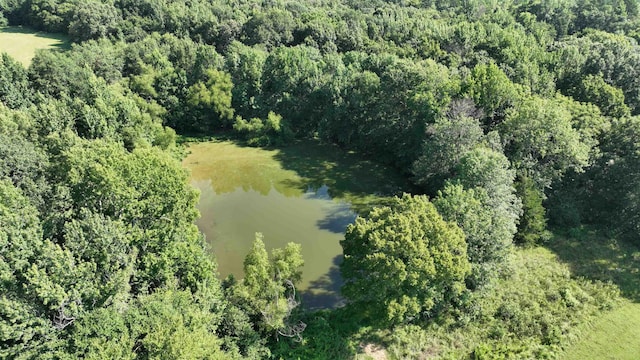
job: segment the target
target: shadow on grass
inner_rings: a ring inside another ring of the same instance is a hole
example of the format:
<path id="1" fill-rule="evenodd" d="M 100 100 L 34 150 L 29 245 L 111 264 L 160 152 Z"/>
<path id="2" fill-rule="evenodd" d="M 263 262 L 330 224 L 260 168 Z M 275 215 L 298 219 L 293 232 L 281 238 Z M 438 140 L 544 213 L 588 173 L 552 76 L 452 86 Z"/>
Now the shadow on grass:
<path id="1" fill-rule="evenodd" d="M 49 33 L 36 30 L 32 28 L 21 26 L 8 26 L 6 27 L 0 27 L 0 33 L 7 34 L 14 34 L 29 35 L 40 38 L 53 40 L 57 40 L 59 42 L 50 45 L 50 49 L 51 48 L 62 50 L 69 50 L 71 47 L 71 43 L 69 38 L 67 35 L 59 33 Z"/>
<path id="2" fill-rule="evenodd" d="M 640 248 L 626 241 L 604 236 L 592 229 L 585 227 L 572 229 L 565 234 L 557 235 L 551 240 L 547 247 L 556 253 L 560 259 L 569 265 L 574 275 L 593 280 L 608 281 L 618 286 L 623 296 L 635 302 L 640 302 Z"/>

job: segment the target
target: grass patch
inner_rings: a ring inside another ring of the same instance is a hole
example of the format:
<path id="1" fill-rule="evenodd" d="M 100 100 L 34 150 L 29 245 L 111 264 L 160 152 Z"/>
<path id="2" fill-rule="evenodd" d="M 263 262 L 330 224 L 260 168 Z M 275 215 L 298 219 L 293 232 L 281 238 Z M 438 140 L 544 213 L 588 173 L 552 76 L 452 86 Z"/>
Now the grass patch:
<path id="1" fill-rule="evenodd" d="M 568 360 L 597 359 L 636 360 L 640 353 L 640 312 L 640 304 L 630 302 L 626 302 L 623 306 L 604 314 L 597 320 L 585 326 L 581 329 L 583 334 L 578 342 L 567 348 L 560 358 Z"/>
<path id="2" fill-rule="evenodd" d="M 548 246 L 557 253 L 560 259 L 569 265 L 574 275 L 594 280 L 604 281 L 614 284 L 620 289 L 621 295 L 627 299 L 622 305 L 612 311 L 604 312 L 595 320 L 579 328 L 580 338 L 572 345 L 567 348 L 561 358 L 566 359 L 637 359 L 640 352 L 640 297 L 640 249 L 632 243 L 603 235 L 587 226 L 569 230 L 561 236 L 557 236 Z"/>
<path id="3" fill-rule="evenodd" d="M 558 255 L 561 260 L 569 265 L 574 275 L 589 279 L 610 282 L 618 286 L 623 296 L 635 302 L 640 302 L 640 248 L 629 242 L 611 237 L 604 236 L 600 233 L 588 227 L 582 227 L 569 230 L 564 234 L 555 236 L 547 246 Z"/>
<path id="4" fill-rule="evenodd" d="M 38 49 L 57 49 L 64 50 L 69 48 L 70 44 L 68 39 L 65 35 L 59 34 L 53 34 L 36 31 L 32 29 L 24 27 L 4 27 L 0 29 L 0 51 L 5 52 L 18 61 L 25 67 L 29 66 Z"/>
<path id="5" fill-rule="evenodd" d="M 430 324 L 426 329 L 433 339 L 437 337 L 440 349 L 439 355 L 445 358 L 471 358 L 475 359 L 514 358 L 553 358 L 558 355 L 564 345 L 574 342 L 577 338 L 576 328 L 596 318 L 602 311 L 616 307 L 619 296 L 615 286 L 574 277 L 569 266 L 560 262 L 555 254 L 544 248 L 516 250 L 509 276 L 472 295 L 470 300 L 453 319 L 444 324 Z"/>

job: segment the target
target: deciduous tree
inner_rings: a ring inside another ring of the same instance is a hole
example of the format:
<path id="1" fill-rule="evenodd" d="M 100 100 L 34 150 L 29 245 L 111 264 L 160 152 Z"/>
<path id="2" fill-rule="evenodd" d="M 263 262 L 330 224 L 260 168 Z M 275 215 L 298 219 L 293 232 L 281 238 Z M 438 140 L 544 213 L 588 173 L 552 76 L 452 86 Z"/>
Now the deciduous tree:
<path id="1" fill-rule="evenodd" d="M 425 196 L 411 196 L 406 194 L 401 198 L 395 198 L 390 206 L 375 208 L 369 215 L 369 219 L 357 218 L 355 224 L 349 226 L 341 244 L 344 251 L 344 261 L 341 265 L 341 272 L 345 280 L 342 292 L 354 308 L 372 320 L 387 324 L 398 324 L 423 320 L 437 314 L 440 309 L 459 296 L 464 289 L 464 279 L 470 270 L 463 233 L 454 223 L 445 222 Z"/>

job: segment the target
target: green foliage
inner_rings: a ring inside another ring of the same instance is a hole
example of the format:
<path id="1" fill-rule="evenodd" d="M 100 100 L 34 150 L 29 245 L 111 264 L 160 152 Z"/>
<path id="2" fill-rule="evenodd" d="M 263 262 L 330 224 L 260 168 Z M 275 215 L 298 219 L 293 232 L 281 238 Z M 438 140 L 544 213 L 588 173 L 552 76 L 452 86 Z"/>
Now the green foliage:
<path id="1" fill-rule="evenodd" d="M 258 99 L 260 95 L 262 84 L 262 74 L 263 68 L 267 55 L 265 51 L 249 47 L 238 42 L 234 42 L 229 47 L 228 52 L 225 58 L 227 71 L 231 74 L 232 80 L 234 85 L 232 91 L 232 105 L 239 115 L 245 118 L 250 118 L 258 115 Z"/>
<path id="2" fill-rule="evenodd" d="M 572 96 L 577 100 L 584 102 L 590 102 L 596 105 L 600 108 L 604 115 L 612 117 L 625 117 L 630 115 L 630 109 L 625 103 L 624 94 L 622 90 L 606 83 L 604 79 L 600 76 L 588 75 L 581 80 L 579 87 L 572 92 Z"/>
<path id="3" fill-rule="evenodd" d="M 275 146 L 303 137 L 319 138 L 395 166 L 435 198 L 433 206 L 422 197 L 397 199 L 351 227 L 345 239 L 345 292 L 355 313 L 391 326 L 410 322 L 421 325 L 402 328 L 391 337 L 390 352 L 399 358 L 424 356 L 545 358 L 555 355 L 573 326 L 597 312 L 595 304 L 617 296 L 609 287 L 570 279 L 568 273 L 534 250 L 527 250 L 509 267 L 512 240 L 527 244 L 539 243 L 546 233 L 543 200 L 558 224 L 576 226 L 586 220 L 636 241 L 640 232 L 638 126 L 640 103 L 637 0 L 492 1 L 314 1 L 290 2 L 118 0 L 0 0 L 0 25 L 30 25 L 38 29 L 69 34 L 78 43 L 68 50 L 39 52 L 28 71 L 4 54 L 0 62 L 0 240 L 0 315 L 1 357 L 186 358 L 268 357 L 263 338 L 279 331 L 294 335 L 288 278 L 298 278 L 299 250 L 288 248 L 269 257 L 257 246 L 248 259 L 248 278 L 226 289 L 233 305 L 224 300 L 195 223 L 197 197 L 186 184 L 186 176 L 170 154 L 177 132 L 205 133 L 232 130 L 252 145 Z M 347 358 L 357 353 L 358 320 L 341 327 L 338 312 L 304 316 L 313 337 L 301 345 L 285 342 L 271 344 L 283 358 Z M 513 187 L 515 170 L 528 176 L 517 181 L 517 197 Z M 463 292 L 463 279 L 473 292 Z"/>
<path id="4" fill-rule="evenodd" d="M 432 347 L 437 347 L 438 345 L 430 337 L 427 331 L 416 325 L 407 325 L 400 328 L 393 332 L 391 336 L 390 345 L 387 351 L 391 359 L 401 360 L 402 359 L 419 359 L 425 354 L 429 353 Z"/>
<path id="5" fill-rule="evenodd" d="M 632 39 L 620 34 L 613 34 L 600 31 L 591 31 L 580 37 L 571 37 L 558 44 L 558 71 L 559 75 L 558 88 L 563 89 L 579 88 L 583 78 L 589 75 L 601 76 L 607 84 L 623 91 L 625 102 L 629 107 L 632 114 L 637 114 L 640 105 L 639 101 L 638 78 L 638 64 L 640 60 L 640 55 L 637 51 L 637 43 Z M 612 89 L 600 86 L 603 91 L 611 92 Z M 589 101 L 603 101 L 597 98 Z M 601 96 L 598 92 L 591 95 Z"/>
<path id="6" fill-rule="evenodd" d="M 73 17 L 69 24 L 68 32 L 71 39 L 77 42 L 84 41 L 91 39 L 96 39 L 113 35 L 117 32 L 119 23 L 121 19 L 120 13 L 114 5 L 93 0 L 94 1 L 83 1 L 76 4 L 73 11 Z"/>
<path id="7" fill-rule="evenodd" d="M 508 268 L 508 258 L 512 250 L 513 224 L 513 219 L 505 218 L 498 208 L 491 206 L 491 201 L 485 189 L 480 187 L 465 189 L 460 184 L 447 183 L 442 191 L 439 191 L 433 202 L 439 212 L 445 220 L 454 222 L 464 231 L 467 248 L 467 254 L 471 267 L 471 273 L 466 280 L 467 286 L 473 289 L 483 286 L 497 278 L 499 274 L 504 274 Z"/>
<path id="8" fill-rule="evenodd" d="M 507 110 L 515 105 L 518 96 L 516 87 L 494 62 L 489 64 L 479 64 L 474 67 L 469 78 L 465 82 L 464 86 L 466 94 L 472 98 L 475 102 L 484 112 L 486 128 L 491 129 L 497 124 L 501 123 L 505 118 Z"/>
<path id="9" fill-rule="evenodd" d="M 587 188 L 586 200 L 588 204 L 586 218 L 596 223 L 608 223 L 626 236 L 636 241 L 640 232 L 640 219 L 638 211 L 640 207 L 638 200 L 638 183 L 640 167 L 640 134 L 640 118 L 634 117 L 613 121 L 611 129 L 604 137 L 602 144 L 602 156 L 587 174 L 587 178 L 594 182 L 595 186 Z"/>
<path id="10" fill-rule="evenodd" d="M 488 197 L 488 203 L 497 213 L 496 219 L 504 223 L 499 238 L 504 239 L 510 238 L 515 232 L 515 225 L 520 214 L 521 209 L 521 205 L 516 196 L 513 184 L 515 176 L 515 171 L 510 168 L 508 159 L 501 152 L 484 147 L 478 147 L 465 155 L 460 161 L 456 169 L 456 176 L 452 179 L 459 181 L 462 186 L 467 189 L 478 188 L 484 189 Z"/>
<path id="11" fill-rule="evenodd" d="M 580 133 L 572 127 L 571 114 L 553 101 L 536 97 L 532 97 L 519 103 L 517 107 L 508 113 L 505 122 L 500 126 L 499 130 L 506 145 L 505 152 L 514 163 L 514 167 L 521 171 L 527 171 L 536 184 L 541 187 L 548 187 L 552 181 L 560 179 L 569 168 L 579 171 L 588 164 L 590 148 L 589 144 L 582 142 Z"/>
<path id="12" fill-rule="evenodd" d="M 93 290 L 96 283 L 88 263 L 75 263 L 71 253 L 48 240 L 43 240 L 37 211 L 9 182 L 3 181 L 0 184 L 0 221 L 4 225 L 0 231 L 0 274 L 1 306 L 0 327 L 3 331 L 0 340 L 3 344 L 0 356 L 10 358 L 32 358 L 43 353 L 55 353 L 62 344 L 59 333 L 72 324 L 81 313 L 85 305 L 83 301 Z"/>
<path id="13" fill-rule="evenodd" d="M 307 135 L 313 131 L 313 122 L 318 120 L 316 114 L 322 111 L 323 103 L 317 101 L 317 91 L 321 86 L 323 81 L 322 74 L 322 69 L 325 65 L 320 54 L 316 49 L 304 46 L 289 47 L 280 47 L 271 52 L 265 61 L 262 74 L 262 85 L 260 101 L 262 108 L 268 109 L 284 116 L 284 120 L 291 124 L 292 130 Z"/>
<path id="14" fill-rule="evenodd" d="M 413 165 L 412 171 L 415 177 L 414 182 L 423 185 L 429 190 L 433 191 L 440 188 L 445 179 L 451 177 L 453 170 L 463 156 L 477 145 L 484 135 L 478 120 L 461 115 L 454 118 L 448 118 L 439 119 L 427 129 L 428 136 L 423 147 L 422 154 Z"/>
<path id="15" fill-rule="evenodd" d="M 139 290 L 152 289 L 165 283 L 176 276 L 180 285 L 195 290 L 199 282 L 212 280 L 214 269 L 202 250 L 202 239 L 193 222 L 198 214 L 195 208 L 197 196 L 193 189 L 187 184 L 185 172 L 171 156 L 156 149 L 137 149 L 130 154 L 117 145 L 100 141 L 83 142 L 63 152 L 60 163 L 56 169 L 56 174 L 69 189 L 69 194 L 73 204 L 73 213 L 77 214 L 86 209 L 114 220 L 121 220 L 143 232 L 131 241 L 141 250 L 136 263 L 139 270 L 134 283 Z"/>
<path id="16" fill-rule="evenodd" d="M 23 3 L 27 8 L 27 17 L 30 25 L 40 30 L 55 33 L 63 33 L 67 31 L 70 22 L 73 15 L 73 10 L 76 2 L 61 0 L 33 0 Z"/>
<path id="17" fill-rule="evenodd" d="M 244 260 L 244 269 L 245 277 L 241 282 L 231 285 L 230 291 L 232 302 L 236 303 L 244 312 L 254 319 L 259 328 L 264 334 L 299 338 L 306 325 L 299 323 L 294 323 L 291 317 L 292 311 L 298 304 L 295 293 L 295 284 L 301 280 L 301 268 L 304 263 L 301 254 L 301 245 L 290 242 L 284 249 L 273 249 L 270 260 L 262 238 L 262 234 L 258 233 L 251 250 Z"/>
<path id="18" fill-rule="evenodd" d="M 243 28 L 243 34 L 248 45 L 263 44 L 268 48 L 271 48 L 289 44 L 294 40 L 293 33 L 296 26 L 296 22 L 292 15 L 289 11 L 274 8 L 265 12 L 260 12 L 251 17 L 245 24 Z"/>
<path id="19" fill-rule="evenodd" d="M 27 75 L 26 71 L 18 62 L 14 60 L 7 54 L 3 52 L 0 61 L 0 102 L 6 106 L 13 109 L 28 105 L 30 98 L 30 90 L 28 86 Z"/>
<path id="20" fill-rule="evenodd" d="M 4 178 L 9 180 L 29 198 L 31 203 L 40 209 L 44 210 L 44 200 L 49 187 L 45 177 L 48 169 L 48 159 L 45 153 L 33 143 L 15 133 L 10 133 L 4 134 L 0 130 L 0 178 Z"/>
<path id="21" fill-rule="evenodd" d="M 287 124 L 282 122 L 282 116 L 270 112 L 264 121 L 258 118 L 254 118 L 248 121 L 238 117 L 233 125 L 233 129 L 244 137 L 248 144 L 252 146 L 257 146 L 284 145 L 292 139 L 293 135 Z"/>
<path id="22" fill-rule="evenodd" d="M 31 343 L 40 347 L 44 346 L 42 338 L 54 332 L 49 323 L 33 313 L 38 305 L 23 298 L 22 283 L 26 281 L 26 274 L 42 244 L 42 234 L 40 229 L 37 211 L 20 192 L 8 180 L 0 180 L 0 220 L 3 225 L 0 229 L 0 287 L 2 291 L 0 313 L 0 329 L 0 341 L 4 344 L 0 353 L 2 357 L 16 356 Z"/>
<path id="23" fill-rule="evenodd" d="M 537 359 L 558 357 L 562 344 L 570 343 L 580 336 L 579 324 L 586 325 L 601 316 L 602 312 L 616 306 L 619 299 L 619 290 L 611 284 L 573 277 L 567 265 L 561 264 L 550 250 L 539 248 L 523 250 L 519 249 L 515 252 L 511 274 L 493 284 L 471 294 L 465 299 L 463 309 L 452 318 L 443 319 L 439 322 L 432 322 L 422 327 L 422 331 L 412 327 L 395 329 L 388 347 L 392 351 L 407 350 L 403 354 L 418 353 L 411 358 L 418 359 L 425 356 L 446 359 L 476 358 Z"/>
<path id="24" fill-rule="evenodd" d="M 435 208 L 424 196 L 405 195 L 401 198 L 395 198 L 389 207 L 374 208 L 368 219 L 358 218 L 355 224 L 349 226 L 342 243 L 345 258 L 340 268 L 345 281 L 342 291 L 353 307 L 375 322 L 390 325 L 420 321 L 435 315 L 452 301 L 457 300 L 464 288 L 463 280 L 470 270 L 462 231 L 456 225 L 444 221 Z"/>
<path id="25" fill-rule="evenodd" d="M 209 69 L 206 73 L 206 81 L 198 82 L 190 87 L 187 92 L 187 104 L 191 107 L 194 117 L 196 118 L 191 126 L 201 131 L 206 131 L 226 127 L 230 125 L 233 118 L 234 110 L 231 106 L 232 100 L 232 92 L 233 85 L 229 74 L 213 69 Z"/>
<path id="26" fill-rule="evenodd" d="M 524 246 L 532 246 L 541 244 L 547 240 L 549 236 L 546 230 L 546 217 L 545 210 L 543 206 L 543 194 L 529 177 L 525 176 L 520 176 L 519 181 L 516 182 L 517 195 L 521 199 L 523 212 L 518 225 L 518 231 L 515 237 L 517 243 Z"/>
<path id="27" fill-rule="evenodd" d="M 158 359 L 231 359 L 240 358 L 240 354 L 223 350 L 223 341 L 216 334 L 216 329 L 221 320 L 220 313 L 211 311 L 220 306 L 220 300 L 207 294 L 206 289 L 196 294 L 167 287 L 153 294 L 141 296 L 124 307 L 120 304 L 98 310 L 85 317 L 74 326 L 73 333 L 74 342 L 69 352 L 71 356 L 92 359 L 114 358 L 127 359 L 151 358 Z"/>
<path id="28" fill-rule="evenodd" d="M 323 310 L 304 313 L 302 319 L 307 325 L 301 342 L 280 341 L 272 347 L 273 357 L 287 359 L 352 359 L 357 355 L 360 339 L 371 331 L 367 328 L 362 329 L 361 318 L 344 308 L 329 310 Z"/>

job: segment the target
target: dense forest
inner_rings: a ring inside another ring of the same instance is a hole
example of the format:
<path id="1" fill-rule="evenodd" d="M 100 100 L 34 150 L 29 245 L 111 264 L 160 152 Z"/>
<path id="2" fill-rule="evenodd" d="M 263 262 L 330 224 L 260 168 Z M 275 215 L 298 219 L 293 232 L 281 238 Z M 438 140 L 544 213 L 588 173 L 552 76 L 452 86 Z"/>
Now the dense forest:
<path id="1" fill-rule="evenodd" d="M 0 25 L 24 26 L 47 32 L 67 34 L 73 43 L 68 51 L 39 50 L 28 69 L 4 53 L 0 59 L 0 359 L 311 359 L 353 358 L 365 344 L 383 345 L 389 358 L 555 358 L 576 337 L 577 326 L 615 306 L 621 291 L 615 283 L 573 276 L 567 267 L 538 251 L 561 236 L 578 236 L 586 232 L 612 238 L 633 250 L 640 245 L 640 7 L 638 0 L 264 0 L 0 0 Z M 245 278 L 220 280 L 196 224 L 198 195 L 178 161 L 185 155 L 180 138 L 221 135 L 254 146 L 280 147 L 300 139 L 312 138 L 394 167 L 415 185 L 418 193 L 389 198 L 386 206 L 373 208 L 349 226 L 341 243 L 344 308 L 309 312 L 294 294 L 304 261 L 296 244 L 268 253 L 260 236 L 244 261 Z"/>

